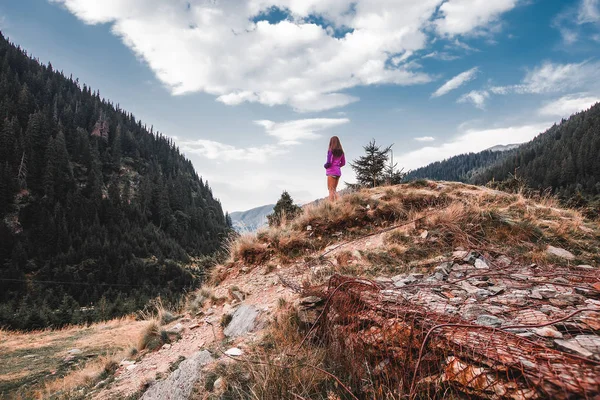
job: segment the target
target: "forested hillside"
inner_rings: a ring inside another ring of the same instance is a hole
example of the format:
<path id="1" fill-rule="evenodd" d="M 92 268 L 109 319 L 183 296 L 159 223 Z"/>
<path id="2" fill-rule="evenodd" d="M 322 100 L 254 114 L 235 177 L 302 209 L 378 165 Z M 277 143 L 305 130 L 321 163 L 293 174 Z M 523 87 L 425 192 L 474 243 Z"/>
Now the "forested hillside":
<path id="1" fill-rule="evenodd" d="M 484 151 L 479 153 L 464 154 L 411 171 L 406 177 L 406 181 L 417 179 L 429 179 L 459 181 L 484 185 L 492 181 L 503 181 L 515 175 L 530 188 L 541 191 L 550 190 L 553 194 L 573 205 L 583 206 L 597 204 L 600 194 L 600 102 L 587 110 L 574 115 L 549 129 L 531 141 L 513 150 L 501 152 Z"/>
<path id="2" fill-rule="evenodd" d="M 515 150 L 498 151 L 487 150 L 477 153 L 471 153 L 458 155 L 442 161 L 432 163 L 426 166 L 409 172 L 405 178 L 405 182 L 417 179 L 429 179 L 451 181 L 468 182 L 472 180 L 476 175 L 495 163 L 508 157 L 513 154 Z"/>
<path id="3" fill-rule="evenodd" d="M 189 160 L 182 155 L 171 139 L 149 129 L 132 115 L 100 97 L 99 93 L 47 65 L 43 65 L 9 42 L 0 33 L 0 326 L 27 329 L 113 317 L 139 308 L 156 295 L 171 300 L 197 283 L 197 272 L 185 266 L 192 257 L 210 254 L 216 251 L 229 230 L 228 221 L 207 183 L 198 176 Z"/>
<path id="4" fill-rule="evenodd" d="M 600 102 L 588 110 L 574 115 L 549 129 L 528 143 L 520 147 L 513 155 L 502 162 L 490 168 L 474 179 L 474 183 L 482 184 L 494 180 L 504 180 L 516 171 L 517 175 L 524 179 L 530 187 L 542 190 L 550 187 L 555 194 L 564 199 L 568 199 L 574 195 L 581 195 L 585 197 L 592 197 L 600 195 Z"/>

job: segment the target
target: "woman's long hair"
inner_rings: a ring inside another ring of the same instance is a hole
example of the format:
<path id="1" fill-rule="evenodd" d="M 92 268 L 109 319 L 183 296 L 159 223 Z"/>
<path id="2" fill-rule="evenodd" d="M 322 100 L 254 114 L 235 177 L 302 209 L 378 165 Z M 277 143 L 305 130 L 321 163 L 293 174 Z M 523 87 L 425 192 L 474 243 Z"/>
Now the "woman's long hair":
<path id="1" fill-rule="evenodd" d="M 330 140 L 329 145 L 329 149 L 335 157 L 339 157 L 343 155 L 344 153 L 341 143 L 338 137 L 337 136 L 333 136 Z"/>

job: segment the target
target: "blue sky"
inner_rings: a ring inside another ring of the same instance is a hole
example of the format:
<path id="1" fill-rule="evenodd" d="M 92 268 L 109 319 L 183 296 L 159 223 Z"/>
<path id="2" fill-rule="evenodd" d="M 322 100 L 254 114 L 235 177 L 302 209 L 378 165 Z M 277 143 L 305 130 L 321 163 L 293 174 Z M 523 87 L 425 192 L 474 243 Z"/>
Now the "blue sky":
<path id="1" fill-rule="evenodd" d="M 3 0 L 0 4 L 0 30 L 40 60 L 73 75 L 159 131 L 173 137 L 230 212 L 275 202 L 284 188 L 300 203 L 327 195 L 323 166 L 329 136 L 340 136 L 349 160 L 360 156 L 364 145 L 373 137 L 382 145 L 394 144 L 394 157 L 407 170 L 463 152 L 478 151 L 495 145 L 527 141 L 559 120 L 600 100 L 600 0 L 241 0 L 222 1 L 194 0 Z M 354 181 L 350 167 L 345 167 L 343 181 Z"/>

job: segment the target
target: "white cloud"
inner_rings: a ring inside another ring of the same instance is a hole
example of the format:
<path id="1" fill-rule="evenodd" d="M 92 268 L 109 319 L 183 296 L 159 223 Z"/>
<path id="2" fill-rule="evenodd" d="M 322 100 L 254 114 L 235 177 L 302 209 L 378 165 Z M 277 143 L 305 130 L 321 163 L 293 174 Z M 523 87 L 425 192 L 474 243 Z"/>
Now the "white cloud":
<path id="1" fill-rule="evenodd" d="M 578 10 L 577 21 L 579 24 L 590 23 L 595 23 L 600 22 L 600 0 L 581 0 L 581 2 Z"/>
<path id="2" fill-rule="evenodd" d="M 454 77 L 448 81 L 434 92 L 431 96 L 433 98 L 442 96 L 448 93 L 453 90 L 457 89 L 465 83 L 473 79 L 478 72 L 478 68 L 474 67 Z"/>
<path id="3" fill-rule="evenodd" d="M 421 57 L 424 59 L 429 58 L 436 59 L 444 61 L 451 61 L 459 59 L 461 57 L 445 52 L 441 52 L 433 51 Z"/>
<path id="4" fill-rule="evenodd" d="M 193 154 L 198 154 L 211 160 L 224 161 L 246 161 L 262 163 L 266 162 L 270 157 L 287 153 L 287 149 L 281 147 L 276 145 L 265 145 L 257 147 L 240 148 L 219 142 L 210 140 L 201 140 L 184 140 L 179 142 L 180 149 L 186 153 Z"/>
<path id="5" fill-rule="evenodd" d="M 567 95 L 546 104 L 538 110 L 539 115 L 552 116 L 557 116 L 566 118 L 575 113 L 584 110 L 597 103 L 600 102 L 600 98 L 586 93 L 581 93 L 579 94 Z"/>
<path id="6" fill-rule="evenodd" d="M 311 140 L 321 137 L 318 132 L 341 125 L 348 123 L 350 120 L 346 118 L 317 118 L 313 119 L 306 119 L 296 120 L 278 123 L 268 120 L 261 120 L 254 122 L 264 127 L 268 135 L 277 138 L 282 145 L 289 145 L 298 144 L 300 140 Z"/>
<path id="7" fill-rule="evenodd" d="M 517 0 L 405 0 L 401 1 L 377 0 L 358 0 L 351 3 L 343 0 L 242 0 L 220 1 L 194 0 L 49 0 L 62 5 L 87 24 L 110 24 L 113 33 L 146 62 L 160 80 L 175 94 L 203 92 L 216 96 L 220 102 L 230 105 L 252 102 L 268 105 L 288 105 L 301 112 L 317 111 L 340 107 L 359 100 L 343 91 L 356 87 L 382 84 L 411 85 L 428 83 L 433 77 L 416 69 L 414 64 L 401 62 L 402 56 L 427 48 L 432 17 L 439 32 L 446 34 L 465 34 L 485 26 L 513 7 Z M 263 21 L 253 22 L 260 14 L 268 11 L 272 6 L 289 12 L 288 18 L 277 23 Z M 309 21 L 312 16 L 320 17 L 330 26 L 321 26 Z M 349 28 L 343 37 L 335 36 L 335 28 Z"/>
<path id="8" fill-rule="evenodd" d="M 518 93 L 523 94 L 528 93 L 532 94 L 553 93 L 589 87 L 591 85 L 598 85 L 597 77 L 600 75 L 600 62 L 585 61 L 580 63 L 558 64 L 549 62 L 545 62 L 540 66 L 528 72 L 522 82 L 516 85 L 491 87 L 490 91 L 496 94 L 501 94 Z"/>
<path id="9" fill-rule="evenodd" d="M 289 151 L 288 146 L 300 144 L 301 140 L 311 140 L 321 138 L 319 132 L 351 122 L 346 118 L 316 118 L 287 121 L 279 123 L 268 120 L 259 120 L 254 123 L 263 127 L 267 135 L 277 139 L 277 143 L 244 148 L 240 148 L 216 141 L 203 139 L 195 140 L 180 140 L 178 143 L 183 152 L 200 155 L 211 160 L 224 161 L 246 161 L 264 163 L 274 156 L 285 154 Z"/>
<path id="10" fill-rule="evenodd" d="M 553 19 L 552 26 L 560 31 L 564 44 L 571 45 L 580 40 L 590 39 L 595 41 L 594 37 L 598 34 L 593 34 L 583 25 L 597 24 L 596 29 L 600 27 L 600 0 L 580 0 L 575 4 L 569 5 Z"/>
<path id="11" fill-rule="evenodd" d="M 484 27 L 491 23 L 496 21 L 501 14 L 514 8 L 517 4 L 519 0 L 449 0 L 441 5 L 439 12 L 444 17 L 433 21 L 438 33 L 450 36 L 464 34 L 471 32 L 477 28 Z"/>
<path id="12" fill-rule="evenodd" d="M 489 93 L 485 90 L 478 91 L 474 90 L 460 97 L 456 102 L 463 103 L 470 102 L 480 109 L 485 109 L 485 102 L 489 97 Z"/>
<path id="13" fill-rule="evenodd" d="M 499 144 L 505 144 L 522 143 L 531 140 L 538 134 L 546 130 L 552 124 L 548 123 L 538 124 L 500 128 L 484 129 L 469 129 L 453 139 L 438 146 L 429 146 L 407 153 L 403 154 L 398 157 L 398 165 L 407 169 L 413 169 L 460 154 L 471 152 L 478 152 Z"/>
<path id="14" fill-rule="evenodd" d="M 430 142 L 435 140 L 435 138 L 430 136 L 425 136 L 421 137 L 415 137 L 414 140 L 422 142 Z"/>

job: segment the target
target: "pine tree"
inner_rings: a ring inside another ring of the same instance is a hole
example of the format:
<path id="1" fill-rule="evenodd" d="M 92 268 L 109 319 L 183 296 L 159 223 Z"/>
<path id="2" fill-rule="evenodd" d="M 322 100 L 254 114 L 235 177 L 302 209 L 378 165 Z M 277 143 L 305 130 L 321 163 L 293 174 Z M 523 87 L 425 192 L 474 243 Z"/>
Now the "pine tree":
<path id="1" fill-rule="evenodd" d="M 356 174 L 357 181 L 360 186 L 369 187 L 379 186 L 385 182 L 385 170 L 391 145 L 383 149 L 377 145 L 374 138 L 367 146 L 363 146 L 366 155 L 362 156 L 350 163 Z"/>
<path id="2" fill-rule="evenodd" d="M 274 207 L 273 213 L 267 216 L 269 226 L 279 226 L 282 222 L 286 221 L 290 221 L 297 217 L 302 211 L 301 207 L 295 204 L 294 204 L 293 200 L 287 191 L 284 191 Z"/>

